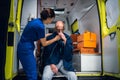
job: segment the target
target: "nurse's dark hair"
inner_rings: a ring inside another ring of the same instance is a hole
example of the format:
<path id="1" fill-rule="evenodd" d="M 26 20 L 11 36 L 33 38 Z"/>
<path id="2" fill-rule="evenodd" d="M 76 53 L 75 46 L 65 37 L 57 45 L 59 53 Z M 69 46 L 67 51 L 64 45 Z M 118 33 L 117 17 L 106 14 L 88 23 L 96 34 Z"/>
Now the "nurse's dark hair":
<path id="1" fill-rule="evenodd" d="M 53 9 L 49 8 L 44 8 L 42 12 L 40 14 L 42 20 L 46 20 L 48 18 L 55 18 L 55 14 Z"/>

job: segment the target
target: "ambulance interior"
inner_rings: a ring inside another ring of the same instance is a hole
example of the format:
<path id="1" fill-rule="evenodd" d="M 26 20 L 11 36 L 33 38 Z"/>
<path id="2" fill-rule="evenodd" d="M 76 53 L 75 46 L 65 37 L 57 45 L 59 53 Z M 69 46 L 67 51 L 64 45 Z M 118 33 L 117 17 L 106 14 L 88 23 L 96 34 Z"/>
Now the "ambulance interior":
<path id="1" fill-rule="evenodd" d="M 120 18 L 120 0 L 100 0 L 102 1 L 96 0 L 23 0 L 22 8 L 21 13 L 21 21 L 20 25 L 21 27 L 20 34 L 19 34 L 16 29 L 16 36 L 17 38 L 15 39 L 16 43 L 19 41 L 19 38 L 22 33 L 27 22 L 35 18 L 40 18 L 40 11 L 45 8 L 51 8 L 55 10 L 56 16 L 54 20 L 51 24 L 45 25 L 46 27 L 46 33 L 53 32 L 55 24 L 56 21 L 60 20 L 64 21 L 65 25 L 65 30 L 63 31 L 72 37 L 74 49 L 73 54 L 73 65 L 75 69 L 76 75 L 77 75 L 79 80 L 98 80 L 100 79 L 105 80 L 109 78 L 103 77 L 105 78 L 100 78 L 103 76 L 107 76 L 112 80 L 116 80 L 120 78 L 120 37 L 119 39 L 120 32 L 119 28 L 120 26 L 118 26 L 120 23 L 119 16 Z M 16 53 L 14 54 L 13 69 L 13 73 L 15 73 L 22 69 L 22 66 L 19 61 L 19 67 L 17 61 Z M 17 0 L 15 0 L 15 6 L 17 6 Z M 105 11 L 103 11 L 103 6 L 105 6 Z M 101 4 L 104 2 L 104 5 Z M 58 76 L 59 78 L 62 76 Z M 17 46 L 17 45 L 18 44 L 14 45 Z"/>

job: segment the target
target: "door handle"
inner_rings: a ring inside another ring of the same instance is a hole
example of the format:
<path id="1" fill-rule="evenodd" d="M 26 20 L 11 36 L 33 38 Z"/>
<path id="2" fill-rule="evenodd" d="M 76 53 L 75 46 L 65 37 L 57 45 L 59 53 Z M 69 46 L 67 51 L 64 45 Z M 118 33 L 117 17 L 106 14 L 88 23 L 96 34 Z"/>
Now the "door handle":
<path id="1" fill-rule="evenodd" d="M 8 25 L 11 27 L 14 27 L 14 22 L 10 22 Z"/>
<path id="2" fill-rule="evenodd" d="M 118 30 L 120 30 L 120 27 L 117 27 Z"/>
<path id="3" fill-rule="evenodd" d="M 116 32 L 113 32 L 109 34 L 111 40 L 113 40 L 115 38 L 116 34 Z"/>

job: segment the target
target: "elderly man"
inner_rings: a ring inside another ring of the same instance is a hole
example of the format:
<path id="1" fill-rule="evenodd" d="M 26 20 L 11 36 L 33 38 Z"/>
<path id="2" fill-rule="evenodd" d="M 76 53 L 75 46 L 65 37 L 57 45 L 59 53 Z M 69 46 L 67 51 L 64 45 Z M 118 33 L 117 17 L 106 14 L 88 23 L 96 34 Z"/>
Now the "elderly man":
<path id="1" fill-rule="evenodd" d="M 43 58 L 45 66 L 43 72 L 42 80 L 52 80 L 53 75 L 58 73 L 58 70 L 64 74 L 67 78 L 69 80 L 77 80 L 77 76 L 75 74 L 74 69 L 72 65 L 72 54 L 73 56 L 72 51 L 73 49 L 72 42 L 71 38 L 66 34 L 62 31 L 64 31 L 64 23 L 61 21 L 57 21 L 55 25 L 55 29 L 56 31 L 47 37 L 47 40 L 54 38 L 57 34 L 59 34 L 61 38 L 61 40 L 57 41 L 52 44 L 45 47 L 44 49 Z"/>

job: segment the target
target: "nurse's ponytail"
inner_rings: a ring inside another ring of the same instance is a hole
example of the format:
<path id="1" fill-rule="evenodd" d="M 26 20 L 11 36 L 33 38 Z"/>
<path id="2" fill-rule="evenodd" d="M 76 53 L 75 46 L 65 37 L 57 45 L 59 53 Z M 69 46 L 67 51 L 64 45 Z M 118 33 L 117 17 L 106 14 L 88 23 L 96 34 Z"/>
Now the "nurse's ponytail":
<path id="1" fill-rule="evenodd" d="M 40 14 L 42 20 L 46 20 L 48 18 L 55 18 L 55 14 L 53 9 L 49 8 L 44 8 L 42 12 Z"/>

